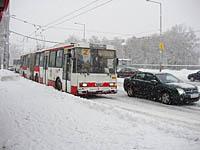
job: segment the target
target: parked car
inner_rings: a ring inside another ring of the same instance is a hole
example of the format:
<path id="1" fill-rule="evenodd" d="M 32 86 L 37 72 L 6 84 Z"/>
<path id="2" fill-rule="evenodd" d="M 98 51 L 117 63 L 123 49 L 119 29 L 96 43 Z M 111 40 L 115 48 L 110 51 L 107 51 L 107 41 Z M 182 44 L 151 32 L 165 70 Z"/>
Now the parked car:
<path id="1" fill-rule="evenodd" d="M 14 71 L 14 67 L 13 66 L 9 66 L 8 69 L 8 70 L 13 71 Z"/>
<path id="2" fill-rule="evenodd" d="M 191 81 L 195 81 L 196 80 L 200 81 L 200 71 L 199 71 L 195 73 L 193 73 L 188 75 L 188 79 Z"/>
<path id="3" fill-rule="evenodd" d="M 123 68 L 119 68 L 117 71 L 117 77 L 120 77 L 121 78 L 133 76 L 137 71 L 140 71 L 138 69 L 131 67 L 122 67 Z"/>
<path id="4" fill-rule="evenodd" d="M 130 97 L 135 96 L 143 97 L 149 99 L 160 101 L 165 104 L 179 104 L 190 103 L 198 101 L 200 97 L 199 95 L 198 88 L 194 85 L 182 82 L 182 81 L 171 74 L 167 73 L 158 73 L 142 72 L 138 72 L 133 76 L 125 79 L 124 82 L 124 89 Z"/>
<path id="5" fill-rule="evenodd" d="M 21 61 L 20 59 L 14 59 L 13 62 L 14 71 L 17 73 L 21 72 L 20 71 Z"/>

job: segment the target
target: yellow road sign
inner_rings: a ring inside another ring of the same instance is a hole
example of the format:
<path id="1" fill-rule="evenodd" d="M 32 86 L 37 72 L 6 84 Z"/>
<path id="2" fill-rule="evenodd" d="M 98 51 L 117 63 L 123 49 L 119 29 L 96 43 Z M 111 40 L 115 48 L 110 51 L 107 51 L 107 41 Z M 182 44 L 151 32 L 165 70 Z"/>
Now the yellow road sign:
<path id="1" fill-rule="evenodd" d="M 159 45 L 160 50 L 163 51 L 164 49 L 164 43 L 162 42 L 160 42 Z"/>

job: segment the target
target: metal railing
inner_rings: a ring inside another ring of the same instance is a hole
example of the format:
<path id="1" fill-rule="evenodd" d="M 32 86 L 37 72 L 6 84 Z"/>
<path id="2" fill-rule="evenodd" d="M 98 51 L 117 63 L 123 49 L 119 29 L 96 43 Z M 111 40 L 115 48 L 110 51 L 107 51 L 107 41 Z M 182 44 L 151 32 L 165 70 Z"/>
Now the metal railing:
<path id="1" fill-rule="evenodd" d="M 200 70 L 200 65 L 174 65 L 162 64 L 162 69 L 166 69 L 179 70 L 183 69 L 194 70 Z M 160 68 L 160 64 L 132 64 L 131 67 L 139 68 L 150 69 L 158 69 Z"/>

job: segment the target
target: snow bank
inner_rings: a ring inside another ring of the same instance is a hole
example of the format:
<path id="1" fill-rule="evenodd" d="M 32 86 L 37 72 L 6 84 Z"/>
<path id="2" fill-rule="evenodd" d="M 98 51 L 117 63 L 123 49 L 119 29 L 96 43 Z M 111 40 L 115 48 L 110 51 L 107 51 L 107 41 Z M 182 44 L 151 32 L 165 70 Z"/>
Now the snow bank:
<path id="1" fill-rule="evenodd" d="M 200 148 L 200 133 L 191 129 L 188 129 L 183 126 L 180 127 L 176 122 L 172 122 L 168 120 L 160 120 L 145 114 L 141 114 L 136 111 L 132 111 L 124 109 L 111 105 L 100 103 L 71 95 L 66 93 L 55 90 L 54 88 L 45 86 L 20 77 L 20 80 L 5 82 L 0 82 L 0 136 L 0 149 L 17 150 L 37 149 L 48 150 L 63 150 L 72 149 L 77 150 L 81 149 L 88 150 L 101 149 L 106 150 L 143 149 L 158 149 L 166 150 L 170 149 L 177 150 L 188 150 L 186 149 L 197 150 Z M 12 76 L 16 74 L 2 70 L 0 72 L 0 77 Z M 119 79 L 120 87 L 123 83 L 123 79 Z M 105 101 L 111 101 L 113 100 L 105 97 Z"/>
<path id="2" fill-rule="evenodd" d="M 7 70 L 0 69 L 0 81 L 14 81 L 19 80 L 19 75 Z"/>

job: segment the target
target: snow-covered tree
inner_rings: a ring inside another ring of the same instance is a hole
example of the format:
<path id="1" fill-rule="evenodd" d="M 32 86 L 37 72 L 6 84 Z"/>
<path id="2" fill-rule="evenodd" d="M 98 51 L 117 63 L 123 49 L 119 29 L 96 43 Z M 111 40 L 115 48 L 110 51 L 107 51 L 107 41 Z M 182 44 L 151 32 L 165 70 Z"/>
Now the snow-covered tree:
<path id="1" fill-rule="evenodd" d="M 71 35 L 65 40 L 65 43 L 74 43 L 81 42 L 81 41 L 77 36 Z"/>
<path id="2" fill-rule="evenodd" d="M 8 63 L 12 65 L 13 64 L 13 60 L 15 59 L 19 59 L 20 57 L 24 52 L 22 48 L 18 45 L 14 44 L 10 45 L 9 53 L 10 57 L 9 61 L 11 61 Z"/>
<path id="3" fill-rule="evenodd" d="M 101 40 L 96 36 L 92 36 L 89 40 L 90 43 L 101 43 Z"/>
<path id="4" fill-rule="evenodd" d="M 160 41 L 164 41 L 165 48 L 163 54 L 163 60 L 166 60 L 162 63 L 173 64 L 171 65 L 182 64 L 198 64 L 198 59 L 199 55 L 197 49 L 196 51 L 194 50 L 198 48 L 199 44 L 199 40 L 196 36 L 192 29 L 187 30 L 186 26 L 180 25 L 176 25 L 166 32 L 162 34 L 162 38 L 158 35 L 153 35 L 149 37 L 145 37 L 139 38 L 133 37 L 126 40 L 126 45 L 125 49 L 126 53 L 125 53 L 127 58 L 131 58 L 133 63 L 146 64 L 146 63 L 151 64 L 159 64 L 160 60 L 160 52 L 159 45 Z"/>
<path id="5" fill-rule="evenodd" d="M 198 56 L 197 52 L 194 51 L 195 49 L 198 45 L 198 40 L 199 40 L 196 36 L 193 30 L 191 29 L 187 30 L 187 28 L 183 25 L 177 25 L 173 27 L 168 31 L 164 34 L 165 51 L 167 59 L 167 62 L 170 64 L 187 64 L 185 65 L 192 64 L 197 64 L 198 62 Z"/>

